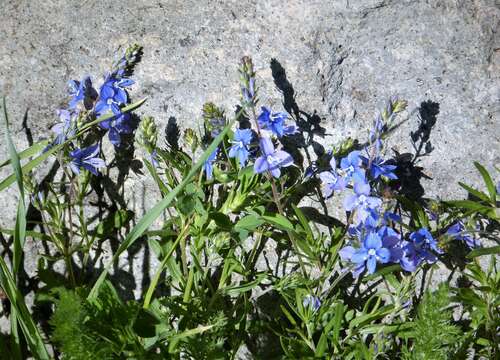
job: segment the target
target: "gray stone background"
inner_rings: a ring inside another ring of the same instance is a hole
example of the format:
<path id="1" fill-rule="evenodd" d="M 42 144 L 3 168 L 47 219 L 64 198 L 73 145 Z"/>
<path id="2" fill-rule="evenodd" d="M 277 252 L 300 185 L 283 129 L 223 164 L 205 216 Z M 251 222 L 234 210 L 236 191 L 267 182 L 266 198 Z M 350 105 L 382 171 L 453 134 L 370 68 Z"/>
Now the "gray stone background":
<path id="1" fill-rule="evenodd" d="M 0 16 L 0 93 L 6 96 L 16 144 L 20 151 L 28 145 L 28 139 L 21 120 L 27 110 L 26 126 L 35 141 L 50 136 L 49 127 L 57 121 L 54 111 L 67 105 L 67 81 L 89 73 L 97 84 L 112 62 L 121 53 L 118 49 L 136 41 L 145 47 L 143 59 L 136 69 L 131 95 L 136 100 L 146 96 L 148 100 L 138 113 L 153 115 L 163 128 L 170 117 L 175 117 L 181 129 L 200 125 L 202 103 L 212 100 L 232 113 L 239 98 L 237 66 L 242 55 L 252 55 L 256 67 L 261 103 L 283 111 L 283 95 L 274 83 L 269 61 L 274 58 L 285 68 L 288 81 L 293 85 L 295 100 L 302 111 L 319 116 L 327 135 L 315 139 L 327 147 L 350 135 L 365 140 L 375 114 L 390 95 L 398 95 L 409 102 L 408 120 L 389 138 L 388 146 L 401 152 L 412 151 L 410 136 L 420 124 L 417 108 L 426 100 L 439 104 L 439 112 L 430 135 L 433 151 L 419 162 L 430 179 L 424 181 L 426 195 L 445 198 L 466 196 L 456 182 L 479 184 L 479 177 L 471 161 L 479 161 L 492 170 L 494 165 L 500 165 L 500 2 L 496 0 L 338 0 L 140 1 L 136 0 L 22 1 L 2 0 Z M 153 205 L 159 197 L 154 185 L 143 176 L 132 173 L 126 181 L 131 207 L 142 212 Z M 1 193 L 0 226 L 12 224 L 15 216 L 16 190 Z M 3 146 L 0 160 L 8 157 Z M 9 173 L 3 168 L 0 172 L 2 178 Z M 5 129 L 2 122 L 0 134 L 2 140 Z"/>

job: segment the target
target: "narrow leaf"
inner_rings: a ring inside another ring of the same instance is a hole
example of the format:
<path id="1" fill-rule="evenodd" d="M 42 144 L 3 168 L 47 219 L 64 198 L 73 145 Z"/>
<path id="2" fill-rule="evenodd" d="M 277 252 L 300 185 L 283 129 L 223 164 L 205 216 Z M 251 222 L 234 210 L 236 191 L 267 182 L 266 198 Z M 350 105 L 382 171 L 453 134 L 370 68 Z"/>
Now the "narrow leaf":
<path id="1" fill-rule="evenodd" d="M 475 167 L 476 167 L 481 174 L 488 190 L 490 197 L 491 201 L 494 202 L 496 201 L 496 191 L 494 183 L 492 179 L 487 170 L 479 163 L 478 162 L 474 162 Z"/>

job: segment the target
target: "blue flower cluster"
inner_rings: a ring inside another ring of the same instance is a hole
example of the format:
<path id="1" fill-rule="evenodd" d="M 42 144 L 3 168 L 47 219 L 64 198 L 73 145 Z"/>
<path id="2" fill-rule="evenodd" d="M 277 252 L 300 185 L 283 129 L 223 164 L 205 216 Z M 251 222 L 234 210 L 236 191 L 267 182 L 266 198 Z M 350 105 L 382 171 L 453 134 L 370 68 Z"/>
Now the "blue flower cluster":
<path id="1" fill-rule="evenodd" d="M 404 270 L 413 271 L 423 262 L 434 263 L 437 259 L 436 254 L 441 254 L 442 250 L 438 246 L 428 229 L 422 228 L 405 236 L 396 230 L 396 225 L 401 222 L 401 218 L 389 210 L 380 194 L 386 186 L 386 182 L 397 179 L 395 172 L 396 166 L 382 157 L 382 135 L 393 112 L 398 103 L 398 99 L 392 99 L 384 113 L 376 118 L 369 140 L 369 145 L 361 151 L 356 149 L 340 160 L 339 167 L 334 156 L 331 160 L 329 170 L 319 173 L 324 196 L 328 198 L 336 192 L 340 192 L 348 188 L 353 191 L 344 198 L 344 208 L 349 214 L 349 225 L 348 232 L 352 240 L 350 244 L 340 250 L 339 254 L 343 260 L 352 263 L 351 270 L 356 277 L 365 272 L 369 274 L 376 272 L 377 264 L 398 263 Z"/>
<path id="2" fill-rule="evenodd" d="M 134 83 L 131 79 L 127 78 L 126 75 L 137 61 L 140 54 L 140 46 L 134 45 L 126 50 L 125 54 L 115 65 L 110 73 L 105 76 L 104 81 L 98 91 L 94 88 L 90 77 L 86 76 L 81 81 L 73 80 L 69 81 L 69 90 L 70 100 L 67 109 L 57 110 L 60 121 L 52 129 L 56 136 L 52 143 L 46 150 L 51 147 L 62 144 L 71 139 L 75 136 L 82 122 L 111 113 L 112 117 L 99 123 L 100 128 L 108 131 L 109 140 L 115 146 L 121 146 L 121 135 L 132 133 L 134 129 L 129 113 L 124 113 L 121 108 L 130 102 L 126 89 Z M 83 167 L 97 176 L 99 168 L 105 167 L 104 161 L 98 157 L 100 150 L 99 143 L 82 149 L 71 143 L 69 147 L 73 149 L 69 153 L 69 166 L 77 175 Z"/>
<path id="3" fill-rule="evenodd" d="M 228 157 L 237 159 L 241 167 L 245 167 L 250 160 L 254 160 L 254 171 L 256 174 L 267 173 L 276 178 L 279 178 L 281 174 L 281 168 L 287 167 L 293 164 L 293 159 L 291 155 L 285 151 L 280 149 L 276 149 L 274 144 L 273 139 L 295 134 L 297 129 L 294 123 L 287 123 L 288 114 L 283 112 L 273 112 L 269 107 L 262 107 L 259 116 L 256 115 L 255 107 L 257 102 L 256 98 L 255 75 L 252 62 L 249 57 L 243 57 L 240 69 L 241 79 L 242 105 L 254 118 L 255 130 L 237 128 L 234 133 L 228 155 Z M 212 179 L 213 173 L 213 164 L 216 160 L 218 151 L 217 148 L 206 161 L 203 168 L 208 180 Z M 214 126 L 211 126 L 212 130 L 210 135 L 214 138 L 213 130 Z M 260 155 L 256 156 L 257 148 Z"/>

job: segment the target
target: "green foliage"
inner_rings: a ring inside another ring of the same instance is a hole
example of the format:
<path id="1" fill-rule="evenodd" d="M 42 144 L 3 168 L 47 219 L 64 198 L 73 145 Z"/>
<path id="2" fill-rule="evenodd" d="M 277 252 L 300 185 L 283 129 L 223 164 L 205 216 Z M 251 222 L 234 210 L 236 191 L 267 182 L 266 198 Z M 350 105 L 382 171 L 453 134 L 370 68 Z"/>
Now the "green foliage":
<path id="1" fill-rule="evenodd" d="M 87 300 L 83 293 L 83 289 L 70 290 L 62 289 L 58 291 L 59 298 L 56 302 L 56 308 L 50 322 L 53 327 L 52 340 L 57 344 L 59 349 L 65 358 L 74 360 L 95 358 L 102 359 L 130 358 L 141 359 L 151 359 L 158 358 L 160 348 L 152 347 L 146 350 L 145 337 L 153 337 L 155 318 L 142 311 L 139 304 L 133 301 L 124 303 L 120 300 L 116 292 L 109 283 L 105 282 L 101 288 L 97 299 Z"/>
<path id="2" fill-rule="evenodd" d="M 449 289 L 445 284 L 441 284 L 436 291 L 427 291 L 418 307 L 416 319 L 412 323 L 411 341 L 412 345 L 403 349 L 403 358 L 410 360 L 435 360 L 456 359 L 464 341 L 464 335 L 459 327 L 453 324 L 453 312 L 450 306 L 451 300 L 449 293 Z"/>

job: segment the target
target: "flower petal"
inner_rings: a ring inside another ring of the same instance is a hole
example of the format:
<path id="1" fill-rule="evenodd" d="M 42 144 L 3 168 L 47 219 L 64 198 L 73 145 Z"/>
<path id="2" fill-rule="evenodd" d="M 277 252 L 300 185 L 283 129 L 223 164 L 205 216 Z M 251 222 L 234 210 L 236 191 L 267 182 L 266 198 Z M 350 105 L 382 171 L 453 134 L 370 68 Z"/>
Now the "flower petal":
<path id="1" fill-rule="evenodd" d="M 338 253 L 343 261 L 350 261 L 353 255 L 356 250 L 354 247 L 350 246 L 346 246 L 341 249 L 340 249 Z"/>
<path id="2" fill-rule="evenodd" d="M 358 249 L 353 253 L 351 257 L 351 261 L 355 263 L 361 263 L 365 261 L 368 257 L 368 253 L 366 249 L 362 248 Z"/>
<path id="3" fill-rule="evenodd" d="M 378 234 L 377 233 L 371 232 L 366 237 L 364 241 L 364 245 L 366 249 L 377 249 L 381 248 L 382 244 L 382 242 Z"/>
<path id="4" fill-rule="evenodd" d="M 254 169 L 255 173 L 259 174 L 264 172 L 268 170 L 269 169 L 269 165 L 265 157 L 263 155 L 255 160 Z"/>
<path id="5" fill-rule="evenodd" d="M 279 168 L 273 168 L 275 169 L 271 169 L 270 172 L 271 173 L 273 177 L 278 178 L 280 177 L 281 172 Z"/>
<path id="6" fill-rule="evenodd" d="M 375 256 L 370 256 L 367 260 L 367 269 L 369 274 L 373 274 L 375 272 L 376 268 L 376 260 Z"/>
<path id="7" fill-rule="evenodd" d="M 115 146 L 119 146 L 121 142 L 121 138 L 119 133 L 115 128 L 111 127 L 109 130 L 109 134 L 108 134 L 110 142 Z"/>
<path id="8" fill-rule="evenodd" d="M 391 252 L 386 248 L 379 248 L 376 252 L 377 256 L 379 257 L 379 261 L 382 263 L 388 263 L 391 257 Z"/>
<path id="9" fill-rule="evenodd" d="M 276 160 L 279 167 L 285 167 L 289 166 L 293 164 L 293 160 L 292 156 L 288 153 L 282 150 L 278 150 L 273 154 L 273 158 Z"/>
<path id="10" fill-rule="evenodd" d="M 268 155 L 272 155 L 274 152 L 274 146 L 271 139 L 267 137 L 262 137 L 260 140 L 260 148 L 262 153 L 267 156 Z"/>

